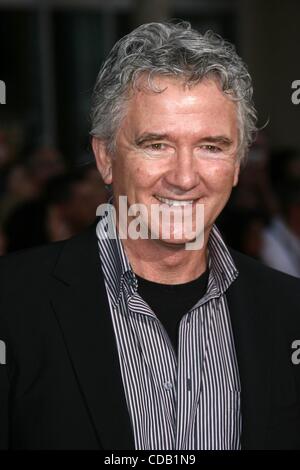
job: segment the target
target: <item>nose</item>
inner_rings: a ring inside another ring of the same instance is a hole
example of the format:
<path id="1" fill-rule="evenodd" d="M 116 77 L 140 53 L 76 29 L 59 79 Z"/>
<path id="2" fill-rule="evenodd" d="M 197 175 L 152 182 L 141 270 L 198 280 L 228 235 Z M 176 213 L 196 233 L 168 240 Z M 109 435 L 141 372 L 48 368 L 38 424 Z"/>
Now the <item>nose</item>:
<path id="1" fill-rule="evenodd" d="M 166 176 L 166 181 L 172 188 L 174 192 L 181 193 L 185 193 L 192 190 L 196 186 L 199 184 L 200 177 L 198 172 L 196 159 L 193 156 L 192 150 L 186 148 L 181 150 L 177 152 L 177 156 L 172 160 L 172 166 Z"/>

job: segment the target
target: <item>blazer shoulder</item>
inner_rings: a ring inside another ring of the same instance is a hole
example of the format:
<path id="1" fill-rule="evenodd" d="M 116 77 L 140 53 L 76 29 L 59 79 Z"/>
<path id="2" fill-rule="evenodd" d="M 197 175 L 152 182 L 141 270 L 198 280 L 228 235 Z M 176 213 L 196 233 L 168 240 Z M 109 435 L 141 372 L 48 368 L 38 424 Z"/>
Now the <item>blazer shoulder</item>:
<path id="1" fill-rule="evenodd" d="M 23 250 L 0 257 L 0 300 L 4 293 L 15 291 L 16 292 L 28 288 L 32 288 L 34 292 L 38 291 L 39 286 L 48 285 L 51 276 L 59 265 L 62 271 L 67 268 L 68 273 L 81 272 L 80 266 L 86 266 L 86 270 L 90 268 L 90 259 L 97 261 L 97 241 L 96 237 L 95 224 L 91 226 L 79 233 L 68 239 L 47 244 L 29 249 Z"/>
<path id="2" fill-rule="evenodd" d="M 300 279 L 269 267 L 257 260 L 234 250 L 230 248 L 230 252 L 239 272 L 239 275 L 236 281 L 235 289 L 246 289 L 251 293 L 251 297 L 264 299 L 264 303 L 271 309 L 273 313 L 278 312 L 283 321 L 286 319 L 290 324 L 295 326 L 300 335 L 300 317 L 299 313 L 300 307 Z"/>
<path id="3" fill-rule="evenodd" d="M 237 268 L 243 276 L 245 276 L 254 281 L 257 280 L 257 275 L 259 279 L 264 279 L 270 283 L 274 283 L 286 288 L 294 289 L 299 290 L 300 286 L 300 279 L 285 273 L 272 268 L 266 265 L 262 262 L 256 259 L 235 250 L 230 248 L 229 250 L 235 262 Z"/>
<path id="4" fill-rule="evenodd" d="M 9 289 L 14 286 L 16 287 L 21 283 L 22 285 L 26 284 L 29 280 L 33 281 L 39 279 L 43 274 L 51 272 L 55 265 L 61 251 L 66 242 L 67 241 L 59 241 L 36 247 L 22 250 L 12 253 L 0 257 L 0 298 L 4 290 Z"/>
<path id="5" fill-rule="evenodd" d="M 239 272 L 237 279 L 230 286 L 228 295 L 233 306 L 237 303 L 240 307 L 245 302 L 245 310 L 249 312 L 249 318 L 256 318 L 257 328 L 261 328 L 261 325 L 266 321 L 266 328 L 270 333 L 276 348 L 283 344 L 286 351 L 290 352 L 291 346 L 295 340 L 300 340 L 300 279 L 276 270 L 267 266 L 251 257 L 245 255 L 234 250 L 230 249 L 230 252 Z M 297 372 L 300 382 L 300 367 L 297 367 Z"/>

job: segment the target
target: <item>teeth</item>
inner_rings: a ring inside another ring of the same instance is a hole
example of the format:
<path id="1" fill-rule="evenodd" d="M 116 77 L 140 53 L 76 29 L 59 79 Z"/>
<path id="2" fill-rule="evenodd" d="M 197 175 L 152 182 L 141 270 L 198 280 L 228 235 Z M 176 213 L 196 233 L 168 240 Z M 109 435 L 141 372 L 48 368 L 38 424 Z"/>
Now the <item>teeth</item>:
<path id="1" fill-rule="evenodd" d="M 188 205 L 193 204 L 194 201 L 192 200 L 179 200 L 163 198 L 163 197 L 156 196 L 156 197 L 159 201 L 167 204 L 171 206 L 184 206 Z"/>

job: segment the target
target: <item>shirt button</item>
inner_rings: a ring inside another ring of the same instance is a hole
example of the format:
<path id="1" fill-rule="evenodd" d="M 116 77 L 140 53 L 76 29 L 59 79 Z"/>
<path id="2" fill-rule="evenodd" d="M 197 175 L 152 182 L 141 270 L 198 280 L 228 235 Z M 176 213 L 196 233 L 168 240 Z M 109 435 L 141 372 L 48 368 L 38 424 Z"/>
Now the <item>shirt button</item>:
<path id="1" fill-rule="evenodd" d="M 166 390 L 171 390 L 173 387 L 172 383 L 168 381 L 169 382 L 165 382 L 163 385 Z"/>

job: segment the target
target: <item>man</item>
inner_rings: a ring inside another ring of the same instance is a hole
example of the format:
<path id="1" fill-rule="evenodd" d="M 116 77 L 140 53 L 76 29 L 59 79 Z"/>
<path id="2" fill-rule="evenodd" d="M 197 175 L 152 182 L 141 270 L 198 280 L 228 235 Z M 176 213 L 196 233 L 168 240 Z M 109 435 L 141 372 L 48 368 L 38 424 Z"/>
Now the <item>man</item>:
<path id="1" fill-rule="evenodd" d="M 232 46 L 213 34 L 201 35 L 185 23 L 175 25 L 153 23 L 141 26 L 116 44 L 100 71 L 95 88 L 92 116 L 92 143 L 98 168 L 106 184 L 113 186 L 111 204 L 99 212 L 100 220 L 87 231 L 69 240 L 9 256 L 1 261 L 1 338 L 6 344 L 6 365 L 1 365 L 1 446 L 20 449 L 149 449 L 153 450 L 242 449 L 300 449 L 299 371 L 297 350 L 300 328 L 298 316 L 299 284 L 296 279 L 272 270 L 228 248 L 214 223 L 238 181 L 239 169 L 256 128 L 250 76 Z M 189 229 L 183 226 L 185 210 L 188 214 Z"/>

